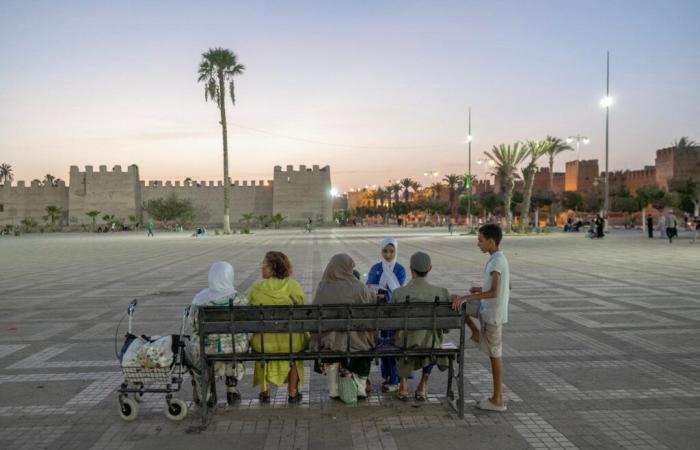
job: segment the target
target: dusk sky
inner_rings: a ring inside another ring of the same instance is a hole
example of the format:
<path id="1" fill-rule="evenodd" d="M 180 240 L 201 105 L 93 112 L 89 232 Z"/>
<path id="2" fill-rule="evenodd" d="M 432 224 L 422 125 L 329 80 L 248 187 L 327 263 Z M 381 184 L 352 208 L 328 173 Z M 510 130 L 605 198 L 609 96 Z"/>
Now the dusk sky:
<path id="1" fill-rule="evenodd" d="M 222 179 L 221 135 L 217 105 L 206 101 L 196 73 L 203 52 L 214 46 L 234 50 L 247 71 L 236 79 L 237 105 L 228 107 L 230 166 L 232 179 L 270 179 L 274 165 L 331 165 L 333 184 L 341 191 L 367 184 L 386 184 L 388 179 L 408 176 L 429 185 L 423 171 L 466 172 L 466 107 L 472 106 L 473 161 L 495 144 L 576 134 L 588 135 L 592 142 L 581 149 L 581 159 L 604 158 L 604 111 L 599 104 L 605 88 L 605 51 L 611 51 L 611 88 L 610 169 L 640 168 L 654 163 L 654 152 L 684 135 L 700 141 L 700 1 L 391 1 L 187 2 L 11 1 L 0 1 L 0 162 L 12 164 L 16 181 L 40 178 L 49 173 L 67 180 L 69 165 L 139 165 L 142 180 Z M 576 153 L 570 152 L 554 168 L 561 169 Z"/>

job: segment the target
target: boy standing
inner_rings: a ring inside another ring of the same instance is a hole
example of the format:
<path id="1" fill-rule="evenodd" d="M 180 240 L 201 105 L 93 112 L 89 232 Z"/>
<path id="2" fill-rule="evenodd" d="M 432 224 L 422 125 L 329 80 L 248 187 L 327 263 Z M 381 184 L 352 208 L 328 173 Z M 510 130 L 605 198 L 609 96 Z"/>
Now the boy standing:
<path id="1" fill-rule="evenodd" d="M 483 352 L 489 356 L 492 370 L 493 382 L 493 393 L 492 397 L 481 400 L 476 405 L 479 409 L 503 412 L 506 408 L 502 392 L 502 330 L 503 324 L 507 323 L 507 313 L 510 286 L 509 265 L 505 255 L 498 249 L 503 235 L 501 229 L 497 224 L 486 224 L 479 229 L 478 240 L 478 246 L 481 251 L 490 255 L 489 259 L 484 270 L 482 280 L 482 288 L 475 287 L 470 290 L 470 294 L 461 297 L 456 295 L 451 296 L 454 310 L 459 311 L 465 303 L 481 301 L 480 319 L 481 325 L 480 345 Z"/>

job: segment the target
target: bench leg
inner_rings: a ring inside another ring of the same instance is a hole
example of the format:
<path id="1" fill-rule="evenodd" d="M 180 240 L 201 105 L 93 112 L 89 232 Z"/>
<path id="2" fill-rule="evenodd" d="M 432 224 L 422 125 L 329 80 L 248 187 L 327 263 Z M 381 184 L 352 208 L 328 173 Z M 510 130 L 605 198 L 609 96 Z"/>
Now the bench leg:
<path id="1" fill-rule="evenodd" d="M 201 367 L 201 379 L 200 392 L 199 394 L 200 398 L 201 418 L 203 427 L 207 425 L 208 416 L 210 383 L 209 366 L 206 360 L 204 360 Z"/>
<path id="2" fill-rule="evenodd" d="M 454 393 L 452 389 L 453 380 L 454 376 L 454 356 L 449 356 L 448 376 L 447 391 L 446 395 L 449 401 L 454 400 Z"/>
<path id="3" fill-rule="evenodd" d="M 464 372 L 465 368 L 464 359 L 464 348 L 462 345 L 462 350 L 460 351 L 458 372 L 458 400 L 457 409 L 458 415 L 460 419 L 464 417 L 464 404 L 465 400 L 464 395 Z"/>

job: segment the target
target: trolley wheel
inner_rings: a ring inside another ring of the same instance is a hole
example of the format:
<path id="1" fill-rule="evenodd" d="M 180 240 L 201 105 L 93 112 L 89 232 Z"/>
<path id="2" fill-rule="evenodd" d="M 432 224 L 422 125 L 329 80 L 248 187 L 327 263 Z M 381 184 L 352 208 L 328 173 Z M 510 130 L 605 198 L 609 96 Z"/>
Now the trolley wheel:
<path id="1" fill-rule="evenodd" d="M 139 411 L 139 407 L 137 402 L 133 398 L 127 397 L 123 397 L 118 405 L 119 407 L 119 412 L 120 416 L 123 420 L 128 422 L 133 421 L 136 419 Z"/>
<path id="2" fill-rule="evenodd" d="M 169 419 L 175 421 L 181 421 L 186 417 L 188 410 L 187 404 L 182 400 L 174 398 L 166 405 L 165 412 L 165 416 Z"/>
<path id="3" fill-rule="evenodd" d="M 143 400 L 144 394 L 139 392 L 135 393 L 134 393 L 133 397 L 137 403 L 141 403 Z"/>

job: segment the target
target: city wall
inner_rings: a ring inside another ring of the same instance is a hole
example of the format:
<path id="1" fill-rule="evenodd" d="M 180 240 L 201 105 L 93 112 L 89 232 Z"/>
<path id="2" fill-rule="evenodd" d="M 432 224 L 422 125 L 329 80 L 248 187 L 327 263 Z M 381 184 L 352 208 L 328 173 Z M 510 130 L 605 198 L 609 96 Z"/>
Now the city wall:
<path id="1" fill-rule="evenodd" d="M 164 181 L 141 181 L 142 200 L 144 205 L 150 200 L 167 197 L 173 194 L 179 199 L 189 199 L 194 207 L 195 223 L 210 226 L 222 226 L 224 197 L 222 182 L 204 181 L 185 183 Z M 253 213 L 257 216 L 265 215 L 269 217 L 273 215 L 273 185 L 270 179 L 266 183 L 262 180 L 254 181 L 234 181 L 229 189 L 230 219 L 232 225 L 239 222 L 244 213 Z M 144 209 L 144 221 L 148 221 L 150 217 Z"/>
<path id="2" fill-rule="evenodd" d="M 138 167 L 134 165 L 128 166 L 127 171 L 122 171 L 122 167 L 116 164 L 110 172 L 104 164 L 100 166 L 97 172 L 89 164 L 83 172 L 76 166 L 70 166 L 69 213 L 69 225 L 74 226 L 84 224 L 91 224 L 92 220 L 86 213 L 92 211 L 99 211 L 98 223 L 104 214 L 113 215 L 117 218 L 126 221 L 132 216 L 140 222 L 141 214 L 141 198 Z"/>
<path id="3" fill-rule="evenodd" d="M 59 221 L 65 224 L 69 205 L 69 190 L 64 181 L 58 181 L 58 186 L 43 186 L 39 181 L 33 181 L 30 186 L 26 186 L 24 181 L 18 181 L 15 187 L 8 183 L 0 186 L 0 225 L 13 225 L 18 226 L 24 218 L 33 218 L 39 226 L 44 223 L 43 217 L 47 216 L 46 207 L 51 206 L 60 207 L 64 212 L 64 216 Z"/>
<path id="4" fill-rule="evenodd" d="M 300 164 L 299 170 L 294 170 L 294 166 L 288 165 L 284 171 L 281 166 L 274 166 L 273 212 L 282 214 L 287 217 L 287 221 L 291 223 L 300 223 L 305 222 L 310 218 L 316 223 L 332 223 L 333 218 L 331 190 L 330 167 L 314 165 L 310 168 Z"/>

